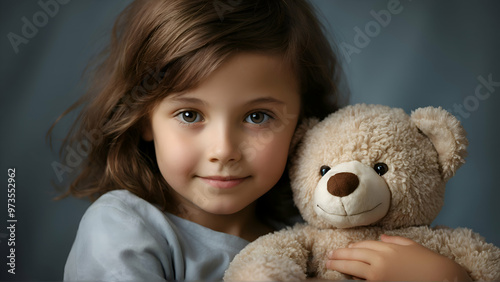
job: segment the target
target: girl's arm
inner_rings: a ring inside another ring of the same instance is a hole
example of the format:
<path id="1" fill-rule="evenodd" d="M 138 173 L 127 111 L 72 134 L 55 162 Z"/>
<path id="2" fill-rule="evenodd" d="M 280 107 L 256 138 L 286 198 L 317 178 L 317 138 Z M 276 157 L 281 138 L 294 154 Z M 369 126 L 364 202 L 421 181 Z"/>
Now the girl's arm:
<path id="1" fill-rule="evenodd" d="M 370 280 L 401 281 L 472 281 L 466 271 L 458 264 L 452 260 L 433 251 L 419 244 L 414 241 L 403 237 L 395 236 L 381 235 L 381 241 L 363 241 L 355 243 L 346 248 L 336 250 L 330 253 L 326 265 L 328 269 L 335 270 L 359 278 Z"/>

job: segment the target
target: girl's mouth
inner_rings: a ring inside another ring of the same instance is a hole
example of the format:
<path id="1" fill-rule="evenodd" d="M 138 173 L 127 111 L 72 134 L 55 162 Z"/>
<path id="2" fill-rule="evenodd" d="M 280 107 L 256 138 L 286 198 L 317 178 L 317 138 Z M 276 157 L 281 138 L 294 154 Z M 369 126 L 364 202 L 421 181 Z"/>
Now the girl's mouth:
<path id="1" fill-rule="evenodd" d="M 234 187 L 240 184 L 246 180 L 249 176 L 244 177 L 222 176 L 208 176 L 204 177 L 200 177 L 203 181 L 213 187 L 221 189 L 229 189 Z"/>

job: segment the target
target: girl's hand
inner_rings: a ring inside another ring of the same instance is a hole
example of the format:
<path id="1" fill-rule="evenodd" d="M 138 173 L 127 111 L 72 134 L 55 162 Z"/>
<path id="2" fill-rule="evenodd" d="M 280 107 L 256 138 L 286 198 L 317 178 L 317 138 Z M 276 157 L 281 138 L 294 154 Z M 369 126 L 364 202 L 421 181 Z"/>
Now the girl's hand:
<path id="1" fill-rule="evenodd" d="M 412 240 L 398 236 L 381 235 L 381 241 L 363 241 L 352 244 L 348 248 L 340 249 L 330 252 L 326 265 L 328 269 L 335 270 L 348 275 L 352 275 L 356 279 L 396 281 L 471 281 L 471 279 L 463 268 L 452 260 L 446 257 L 434 252 Z"/>

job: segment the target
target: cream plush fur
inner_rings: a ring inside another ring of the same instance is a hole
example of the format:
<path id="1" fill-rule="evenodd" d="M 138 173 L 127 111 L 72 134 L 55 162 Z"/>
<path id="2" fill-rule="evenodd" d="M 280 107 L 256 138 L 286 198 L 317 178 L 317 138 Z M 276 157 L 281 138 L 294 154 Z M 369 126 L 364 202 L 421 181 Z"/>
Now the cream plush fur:
<path id="1" fill-rule="evenodd" d="M 445 184 L 464 162 L 467 144 L 466 133 L 457 119 L 443 109 L 430 107 L 417 109 L 409 116 L 403 110 L 379 105 L 358 104 L 343 108 L 321 121 L 307 120 L 297 129 L 297 151 L 292 159 L 290 174 L 295 203 L 307 223 L 296 226 L 264 236 L 251 243 L 236 256 L 226 272 L 224 279 L 234 281 L 279 280 L 283 281 L 304 279 L 312 277 L 340 280 L 351 278 L 325 268 L 326 252 L 362 240 L 378 240 L 381 234 L 400 235 L 414 240 L 433 250 L 454 260 L 467 270 L 473 280 L 500 280 L 500 249 L 491 244 L 486 243 L 480 235 L 466 228 L 428 227 L 444 205 Z"/>

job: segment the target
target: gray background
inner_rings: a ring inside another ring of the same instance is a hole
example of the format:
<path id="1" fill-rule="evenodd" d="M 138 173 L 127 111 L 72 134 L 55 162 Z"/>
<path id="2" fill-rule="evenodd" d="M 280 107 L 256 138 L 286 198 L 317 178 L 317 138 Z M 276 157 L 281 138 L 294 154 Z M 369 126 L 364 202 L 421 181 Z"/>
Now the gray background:
<path id="1" fill-rule="evenodd" d="M 500 110 L 500 87 L 492 87 L 488 98 L 480 100 L 475 93 L 479 75 L 500 83 L 500 16 L 500 1 L 418 1 L 402 0 L 397 7 L 399 13 L 391 14 L 391 20 L 381 26 L 372 15 L 388 8 L 394 0 L 366 1 L 318 1 L 311 1 L 318 7 L 334 41 L 338 44 L 355 46 L 356 28 L 371 34 L 370 42 L 357 46 L 359 52 L 343 57 L 351 93 L 351 102 L 379 103 L 403 108 L 408 112 L 422 106 L 441 106 L 459 117 L 469 134 L 470 148 L 466 164 L 448 184 L 445 206 L 434 223 L 457 227 L 468 227 L 484 236 L 488 241 L 500 246 L 500 230 L 499 209 L 500 190 L 495 178 L 500 171 L 498 137 Z M 37 1 L 15 1 L 0 0 L 0 54 L 1 58 L 0 81 L 1 133 L 0 150 L 3 187 L 0 193 L 1 220 L 0 225 L 0 280 L 61 280 L 65 261 L 75 235 L 80 218 L 90 203 L 71 198 L 60 201 L 52 201 L 56 193 L 50 182 L 57 179 L 51 165 L 52 161 L 58 161 L 57 148 L 75 114 L 70 115 L 55 130 L 55 152 L 51 151 L 45 140 L 45 135 L 52 122 L 81 95 L 83 86 L 80 79 L 84 67 L 100 45 L 104 43 L 115 17 L 129 1 L 72 1 L 60 5 L 57 12 L 47 16 L 44 24 L 43 10 Z M 6 273 L 7 235 L 7 168 L 16 168 L 16 276 Z M 11 32 L 22 35 L 23 16 L 33 23 L 33 16 L 38 17 L 39 28 L 16 53 L 7 36 Z M 454 107 L 463 107 L 463 112 L 456 111 Z"/>

